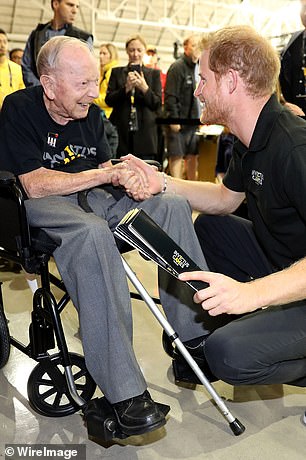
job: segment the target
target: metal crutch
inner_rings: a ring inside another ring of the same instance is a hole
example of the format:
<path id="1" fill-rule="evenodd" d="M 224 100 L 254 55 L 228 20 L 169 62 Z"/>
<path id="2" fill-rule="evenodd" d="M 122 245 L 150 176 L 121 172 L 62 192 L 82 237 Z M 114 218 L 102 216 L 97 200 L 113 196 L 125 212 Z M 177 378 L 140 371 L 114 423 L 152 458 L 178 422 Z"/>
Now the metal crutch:
<path id="1" fill-rule="evenodd" d="M 131 282 L 151 311 L 163 328 L 171 340 L 176 346 L 185 359 L 215 402 L 222 414 L 228 422 L 233 433 L 237 436 L 241 434 L 245 431 L 244 425 L 236 418 L 232 415 L 223 401 L 215 390 L 193 358 L 179 338 L 179 337 L 165 317 L 161 312 L 147 291 L 138 279 L 133 271 L 124 258 L 121 255 L 124 268 L 128 278 Z"/>

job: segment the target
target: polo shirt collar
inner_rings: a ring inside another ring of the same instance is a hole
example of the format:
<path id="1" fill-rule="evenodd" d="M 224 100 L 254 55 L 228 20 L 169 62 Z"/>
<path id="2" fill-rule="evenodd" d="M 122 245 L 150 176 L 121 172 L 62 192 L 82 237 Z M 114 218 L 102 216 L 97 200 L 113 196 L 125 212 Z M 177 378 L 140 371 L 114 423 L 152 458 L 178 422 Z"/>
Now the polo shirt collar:
<path id="1" fill-rule="evenodd" d="M 268 142 L 274 125 L 280 114 L 284 109 L 277 99 L 277 97 L 274 93 L 267 102 L 263 108 L 260 114 L 255 127 L 251 140 L 249 148 L 248 148 L 238 140 L 236 144 L 236 148 L 241 155 L 247 151 L 251 151 L 255 152 L 264 149 Z"/>

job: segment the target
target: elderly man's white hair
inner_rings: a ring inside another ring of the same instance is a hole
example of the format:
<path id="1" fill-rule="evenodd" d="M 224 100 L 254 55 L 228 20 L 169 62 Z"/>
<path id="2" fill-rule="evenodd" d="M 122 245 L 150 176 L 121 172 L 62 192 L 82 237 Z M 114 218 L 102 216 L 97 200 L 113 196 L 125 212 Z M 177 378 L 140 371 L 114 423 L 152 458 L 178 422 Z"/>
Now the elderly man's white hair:
<path id="1" fill-rule="evenodd" d="M 47 75 L 52 71 L 56 70 L 59 56 L 61 52 L 64 48 L 74 47 L 76 46 L 87 49 L 90 52 L 92 52 L 87 42 L 81 40 L 73 37 L 65 36 L 57 36 L 52 38 L 43 45 L 39 52 L 37 59 L 37 67 L 38 75 L 40 76 L 44 74 Z"/>

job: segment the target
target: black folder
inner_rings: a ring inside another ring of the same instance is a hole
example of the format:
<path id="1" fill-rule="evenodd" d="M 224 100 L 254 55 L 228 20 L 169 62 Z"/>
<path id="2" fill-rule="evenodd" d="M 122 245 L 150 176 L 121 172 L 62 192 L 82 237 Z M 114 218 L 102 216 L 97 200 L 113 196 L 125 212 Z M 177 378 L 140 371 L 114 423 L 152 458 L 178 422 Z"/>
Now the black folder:
<path id="1" fill-rule="evenodd" d="M 157 224 L 141 209 L 136 208 L 130 211 L 124 216 L 115 229 L 114 233 L 117 237 L 126 242 L 139 251 L 144 257 L 153 261 L 176 278 L 181 273 L 201 270 L 195 262 L 182 250 L 178 244 L 173 241 L 161 227 Z M 209 285 L 201 281 L 187 281 L 186 283 L 196 291 L 204 288 Z"/>

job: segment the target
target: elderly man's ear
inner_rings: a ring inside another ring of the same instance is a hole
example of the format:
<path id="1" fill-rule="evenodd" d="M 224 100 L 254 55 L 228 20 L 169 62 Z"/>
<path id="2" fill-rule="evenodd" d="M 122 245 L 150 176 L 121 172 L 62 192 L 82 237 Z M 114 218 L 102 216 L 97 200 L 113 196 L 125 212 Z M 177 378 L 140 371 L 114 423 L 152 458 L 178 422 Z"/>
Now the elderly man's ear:
<path id="1" fill-rule="evenodd" d="M 40 77 L 40 81 L 43 88 L 44 92 L 48 99 L 53 100 L 54 98 L 55 81 L 53 76 L 49 75 L 41 75 Z"/>

